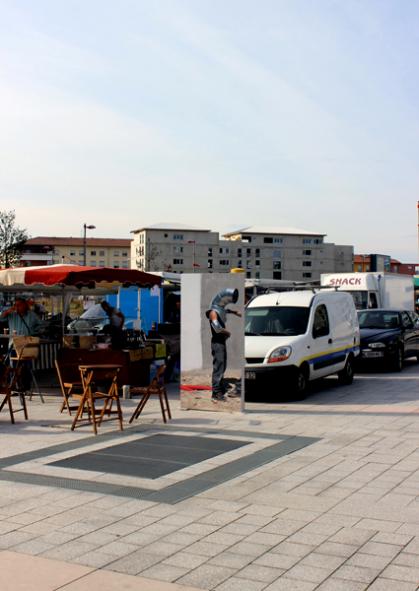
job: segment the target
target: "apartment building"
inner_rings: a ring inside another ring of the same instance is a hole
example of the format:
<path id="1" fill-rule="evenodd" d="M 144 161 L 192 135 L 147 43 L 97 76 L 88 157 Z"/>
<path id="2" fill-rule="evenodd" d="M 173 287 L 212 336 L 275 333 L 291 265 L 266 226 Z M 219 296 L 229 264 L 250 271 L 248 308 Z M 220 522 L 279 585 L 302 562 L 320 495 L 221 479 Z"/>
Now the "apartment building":
<path id="1" fill-rule="evenodd" d="M 130 268 L 131 239 L 99 238 L 88 237 L 85 242 L 83 238 L 63 237 L 48 237 L 42 236 L 29 239 L 26 243 L 21 259 L 21 266 L 56 264 L 62 263 L 84 265 L 84 249 L 86 249 L 86 265 L 101 267 Z"/>
<path id="2" fill-rule="evenodd" d="M 281 279 L 295 281 L 311 281 L 318 280 L 322 272 L 350 272 L 353 268 L 353 247 L 324 242 L 325 234 L 292 228 L 253 226 L 225 234 L 221 239 L 219 233 L 206 229 L 193 228 L 181 225 L 158 224 L 134 230 L 131 251 L 131 267 L 147 271 L 192 272 L 228 272 L 233 268 L 243 268 L 247 278 Z"/>

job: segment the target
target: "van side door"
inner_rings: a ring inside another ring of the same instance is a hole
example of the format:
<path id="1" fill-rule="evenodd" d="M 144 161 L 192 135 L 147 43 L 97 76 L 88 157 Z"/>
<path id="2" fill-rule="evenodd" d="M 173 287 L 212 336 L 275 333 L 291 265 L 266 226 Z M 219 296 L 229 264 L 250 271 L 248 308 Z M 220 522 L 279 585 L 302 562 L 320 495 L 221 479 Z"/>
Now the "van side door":
<path id="1" fill-rule="evenodd" d="M 326 305 L 319 303 L 315 309 L 314 313 L 312 331 L 311 359 L 309 361 L 311 370 L 311 374 L 314 379 L 332 374 L 340 370 L 344 366 L 345 360 L 345 353 L 333 351 L 335 347 L 331 330 L 329 316 Z"/>

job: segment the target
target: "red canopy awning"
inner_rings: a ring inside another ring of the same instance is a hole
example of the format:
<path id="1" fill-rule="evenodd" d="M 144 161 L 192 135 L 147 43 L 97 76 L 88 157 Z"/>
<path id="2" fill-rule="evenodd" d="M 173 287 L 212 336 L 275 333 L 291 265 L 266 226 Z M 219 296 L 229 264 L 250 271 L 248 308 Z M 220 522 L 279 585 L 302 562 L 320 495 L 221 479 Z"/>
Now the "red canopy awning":
<path id="1" fill-rule="evenodd" d="M 119 286 L 124 287 L 134 286 L 143 287 L 151 287 L 161 284 L 161 277 L 136 270 L 105 267 L 92 267 L 72 265 L 49 265 L 32 268 L 26 267 L 7 269 L 0 271 L 0 286 L 57 286 L 62 286 L 80 288 L 93 288 L 100 287 L 105 289 L 109 286 L 114 288 Z"/>

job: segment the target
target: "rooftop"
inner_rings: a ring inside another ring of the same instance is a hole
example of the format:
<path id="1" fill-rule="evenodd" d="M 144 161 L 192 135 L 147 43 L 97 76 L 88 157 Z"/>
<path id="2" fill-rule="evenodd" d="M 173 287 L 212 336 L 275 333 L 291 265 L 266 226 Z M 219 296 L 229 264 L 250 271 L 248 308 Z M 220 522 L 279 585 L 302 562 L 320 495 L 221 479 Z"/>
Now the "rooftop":
<path id="1" fill-rule="evenodd" d="M 320 232 L 315 232 L 307 230 L 297 228 L 289 227 L 282 227 L 254 225 L 236 230 L 228 233 L 224 234 L 225 237 L 229 237 L 234 236 L 241 234 L 256 234 L 273 235 L 271 234 L 280 235 L 305 235 L 320 236 L 324 236 L 327 234 Z"/>
<path id="2" fill-rule="evenodd" d="M 183 224 L 170 223 L 164 222 L 166 223 L 159 223 L 147 226 L 141 227 L 135 230 L 132 230 L 131 233 L 137 233 L 146 230 L 155 230 L 182 231 L 205 232 L 209 232 L 212 230 L 194 227 Z"/>
<path id="3" fill-rule="evenodd" d="M 59 237 L 41 236 L 37 237 L 31 238 L 26 241 L 26 245 L 31 246 L 37 245 L 48 246 L 82 246 L 84 242 L 83 237 Z M 130 248 L 132 239 L 104 238 L 86 237 L 86 243 L 90 246 L 94 246 Z"/>

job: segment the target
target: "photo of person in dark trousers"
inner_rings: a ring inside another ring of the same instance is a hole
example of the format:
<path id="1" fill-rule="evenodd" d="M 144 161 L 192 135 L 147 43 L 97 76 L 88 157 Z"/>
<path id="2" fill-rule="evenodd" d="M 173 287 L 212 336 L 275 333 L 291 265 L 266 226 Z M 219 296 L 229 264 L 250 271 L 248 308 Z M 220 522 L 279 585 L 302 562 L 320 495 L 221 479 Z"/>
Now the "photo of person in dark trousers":
<path id="1" fill-rule="evenodd" d="M 227 314 L 232 314 L 241 317 L 241 312 L 227 308 L 228 304 L 236 304 L 239 297 L 239 289 L 227 288 L 220 291 L 213 299 L 209 308 L 205 313 L 209 321 L 211 332 L 211 352 L 213 360 L 212 383 L 212 401 L 225 401 L 226 387 L 224 376 L 227 366 L 227 341 L 231 333 L 226 329 Z"/>

